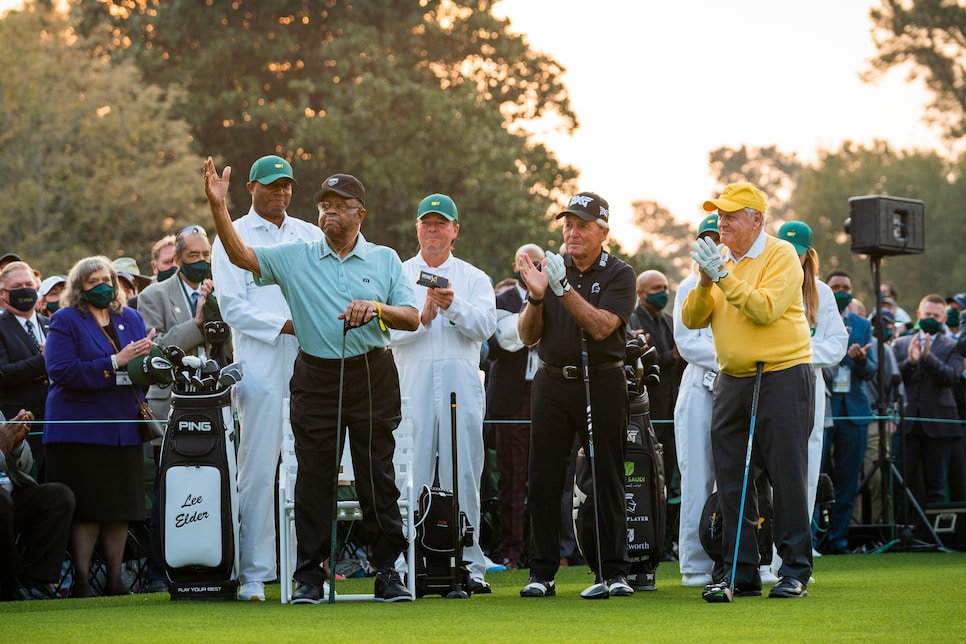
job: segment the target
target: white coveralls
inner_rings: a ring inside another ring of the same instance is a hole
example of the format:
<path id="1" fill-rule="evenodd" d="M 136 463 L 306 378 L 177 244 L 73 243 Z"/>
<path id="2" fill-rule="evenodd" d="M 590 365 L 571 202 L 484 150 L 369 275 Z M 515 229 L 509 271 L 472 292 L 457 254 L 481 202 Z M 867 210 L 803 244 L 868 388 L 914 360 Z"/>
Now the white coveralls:
<path id="1" fill-rule="evenodd" d="M 456 392 L 459 504 L 475 531 L 473 546 L 464 550 L 464 558 L 470 562 L 470 577 L 482 581 L 485 571 L 484 557 L 479 544 L 480 518 L 480 483 L 484 462 L 483 423 L 485 396 L 480 369 L 481 346 L 496 330 L 495 294 L 488 275 L 466 262 L 451 255 L 440 267 L 429 267 L 419 254 L 403 263 L 403 272 L 414 286 L 418 310 L 422 311 L 428 288 L 416 284 L 421 270 L 447 278 L 455 294 L 452 304 L 427 327 L 421 324 L 415 332 L 392 330 L 391 345 L 399 374 L 401 396 L 411 398 L 413 418 L 415 456 L 414 467 L 414 485 L 419 489 L 423 484 L 432 486 L 438 453 L 440 485 L 452 490 L 452 461 L 450 392 Z"/>
<path id="2" fill-rule="evenodd" d="M 710 326 L 699 329 L 689 329 L 682 323 L 681 310 L 688 293 L 697 285 L 698 273 L 693 273 L 682 281 L 675 296 L 673 312 L 674 339 L 680 354 L 688 363 L 683 373 L 674 412 L 674 424 L 678 466 L 680 473 L 681 499 L 678 550 L 680 574 L 712 574 L 713 563 L 700 542 L 700 524 L 703 508 L 714 487 L 714 474 L 710 436 L 713 380 L 718 371 Z"/>
<path id="3" fill-rule="evenodd" d="M 810 520 L 813 515 L 821 466 L 828 399 L 825 380 L 822 373 L 822 368 L 838 365 L 846 353 L 848 346 L 848 333 L 837 307 L 831 288 L 823 281 L 816 279 L 819 301 L 815 327 L 811 342 L 813 365 L 815 373 L 815 409 L 813 425 L 807 445 L 807 505 Z M 770 568 L 774 571 L 780 570 L 782 561 L 777 554 L 777 549 L 773 544 L 773 556 Z"/>
<path id="4" fill-rule="evenodd" d="M 251 273 L 231 264 L 219 238 L 212 248 L 212 272 L 222 316 L 231 327 L 235 361 L 242 364 L 243 378 L 232 390 L 233 401 L 241 426 L 238 444 L 238 480 L 240 523 L 239 534 L 239 575 L 241 584 L 251 581 L 270 582 L 277 577 L 274 489 L 276 472 L 281 448 L 282 403 L 289 395 L 289 385 L 298 348 L 295 336 L 278 334 L 291 312 L 277 285 L 257 286 Z M 279 228 L 251 210 L 248 214 L 232 223 L 243 242 L 250 246 L 265 246 L 302 239 L 319 240 L 323 234 L 317 226 L 287 215 Z"/>

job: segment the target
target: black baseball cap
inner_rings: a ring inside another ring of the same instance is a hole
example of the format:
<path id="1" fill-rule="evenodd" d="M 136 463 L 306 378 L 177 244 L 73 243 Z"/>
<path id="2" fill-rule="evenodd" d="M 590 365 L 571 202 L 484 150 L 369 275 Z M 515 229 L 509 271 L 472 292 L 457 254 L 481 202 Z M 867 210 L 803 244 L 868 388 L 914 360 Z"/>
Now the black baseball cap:
<path id="1" fill-rule="evenodd" d="M 571 198 L 567 208 L 558 214 L 554 219 L 558 219 L 569 213 L 577 216 L 583 220 L 590 222 L 598 220 L 602 220 L 607 223 L 609 219 L 609 206 L 607 201 L 595 193 L 591 192 L 580 192 Z"/>
<path id="2" fill-rule="evenodd" d="M 325 194 L 332 192 L 344 197 L 358 200 L 364 207 L 366 192 L 364 186 L 358 179 L 351 175 L 345 174 L 335 174 L 323 181 L 321 188 L 316 194 L 314 199 L 316 204 L 321 202 Z"/>

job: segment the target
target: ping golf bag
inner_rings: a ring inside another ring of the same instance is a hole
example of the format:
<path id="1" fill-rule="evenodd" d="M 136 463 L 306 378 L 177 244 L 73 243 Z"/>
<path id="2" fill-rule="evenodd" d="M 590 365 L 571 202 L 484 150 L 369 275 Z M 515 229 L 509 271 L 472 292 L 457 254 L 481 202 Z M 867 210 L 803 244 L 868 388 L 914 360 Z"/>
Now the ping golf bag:
<path id="1" fill-rule="evenodd" d="M 173 392 L 167 428 L 162 445 L 159 478 L 160 488 L 162 552 L 172 600 L 191 599 L 215 600 L 234 599 L 237 588 L 238 548 L 238 500 L 236 480 L 235 437 L 230 401 L 230 387 L 220 391 L 185 393 Z"/>
<path id="2" fill-rule="evenodd" d="M 656 351 L 652 348 L 642 354 L 643 342 L 633 341 L 626 346 L 625 364 L 630 410 L 624 465 L 628 556 L 632 563 L 627 581 L 636 590 L 655 590 L 656 570 L 664 555 L 664 537 L 667 513 L 667 497 L 663 464 L 663 448 L 658 440 L 649 416 L 649 401 L 645 384 L 657 378 Z M 575 534 L 580 550 L 591 569 L 596 573 L 596 548 L 591 473 L 589 462 L 581 448 L 577 455 L 575 488 Z M 644 365 L 643 373 L 639 375 L 634 367 L 639 357 Z"/>
<path id="3" fill-rule="evenodd" d="M 468 562 L 463 560 L 463 548 L 473 544 L 474 530 L 465 514 L 459 508 L 455 393 L 451 393 L 451 430 L 453 491 L 444 489 L 437 482 L 433 487 L 423 486 L 418 499 L 415 519 L 416 541 L 416 598 L 429 594 L 437 594 L 449 598 L 465 598 L 471 596 L 468 587 L 469 577 Z"/>

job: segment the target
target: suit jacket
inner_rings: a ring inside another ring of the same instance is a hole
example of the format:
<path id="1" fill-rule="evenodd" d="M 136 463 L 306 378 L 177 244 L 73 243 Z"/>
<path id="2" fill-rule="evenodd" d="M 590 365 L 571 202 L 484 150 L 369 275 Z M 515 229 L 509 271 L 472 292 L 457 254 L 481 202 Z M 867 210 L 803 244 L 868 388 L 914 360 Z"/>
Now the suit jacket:
<path id="1" fill-rule="evenodd" d="M 43 355 L 28 335 L 18 319 L 6 310 L 1 310 L 0 315 L 0 410 L 7 417 L 13 417 L 22 408 L 32 411 L 36 420 L 43 420 L 48 388 L 48 381 Z M 50 321 L 48 317 L 37 315 L 44 336 L 48 335 Z"/>
<path id="2" fill-rule="evenodd" d="M 825 369 L 827 389 L 830 393 L 832 415 L 836 417 L 850 417 L 845 422 L 860 426 L 869 425 L 872 414 L 870 401 L 864 383 L 875 378 L 878 366 L 874 344 L 866 353 L 867 359 L 864 365 L 860 366 L 847 354 L 837 366 Z M 848 311 L 843 320 L 848 331 L 847 347 L 857 344 L 863 347 L 872 343 L 871 323 L 864 317 Z M 834 378 L 839 366 L 850 370 L 850 387 L 848 392 L 835 393 L 833 386 Z"/>
<path id="3" fill-rule="evenodd" d="M 205 341 L 203 331 L 194 323 L 194 313 L 185 295 L 186 291 L 190 292 L 187 286 L 182 287 L 182 281 L 178 274 L 164 281 L 152 284 L 139 294 L 138 305 L 138 312 L 142 315 L 146 329 L 156 328 L 157 332 L 153 341 L 160 346 L 178 346 L 190 355 L 198 355 L 200 349 L 204 349 Z M 171 389 L 151 386 L 146 395 L 157 418 L 167 417 Z"/>
<path id="4" fill-rule="evenodd" d="M 960 438 L 962 434 L 953 388 L 954 383 L 962 376 L 964 365 L 963 358 L 956 350 L 956 341 L 944 335 L 932 335 L 929 355 L 914 365 L 909 362 L 908 353 L 910 342 L 919 336 L 918 332 L 912 335 L 898 338 L 892 346 L 906 390 L 905 415 L 909 417 L 944 419 L 958 422 L 922 422 L 922 428 L 926 436 L 932 438 Z M 916 421 L 906 419 L 900 426 L 900 431 L 906 433 L 911 431 Z"/>
<path id="5" fill-rule="evenodd" d="M 650 404 L 650 417 L 656 420 L 669 420 L 673 419 L 676 400 L 686 362 L 682 357 L 675 357 L 675 347 L 672 316 L 662 311 L 655 316 L 639 304 L 631 315 L 627 329 L 632 330 L 643 329 L 644 333 L 649 336 L 649 345 L 657 348 L 660 371 L 660 383 L 655 387 L 648 386 L 648 393 Z"/>
<path id="6" fill-rule="evenodd" d="M 115 351 L 95 317 L 72 307 L 60 308 L 52 317 L 44 353 L 50 384 L 46 407 L 44 444 L 66 442 L 115 446 L 138 445 L 142 442 L 139 429 L 139 402 L 144 399 L 142 389 L 129 385 L 118 385 L 111 358 Z M 121 347 L 146 336 L 143 319 L 137 311 L 124 307 L 120 312 L 111 314 L 111 321 Z M 132 421 L 116 423 L 81 422 L 104 419 Z M 49 421 L 69 421 L 54 424 Z"/>
<path id="7" fill-rule="evenodd" d="M 504 419 L 518 410 L 523 401 L 523 397 L 529 348 L 525 347 L 519 351 L 511 352 L 501 347 L 494 335 L 487 340 L 490 362 L 486 395 L 486 419 Z M 496 296 L 496 309 L 519 313 L 523 307 L 523 298 L 518 287 L 514 287 Z"/>

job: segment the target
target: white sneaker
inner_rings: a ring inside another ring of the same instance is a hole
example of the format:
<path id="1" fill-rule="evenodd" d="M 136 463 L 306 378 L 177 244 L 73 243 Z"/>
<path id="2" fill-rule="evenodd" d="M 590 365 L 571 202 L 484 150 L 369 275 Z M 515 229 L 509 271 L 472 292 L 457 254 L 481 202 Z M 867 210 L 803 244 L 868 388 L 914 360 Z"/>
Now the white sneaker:
<path id="1" fill-rule="evenodd" d="M 759 572 L 762 584 L 770 584 L 772 585 L 777 583 L 779 578 L 770 568 L 768 565 L 760 567 Z"/>
<path id="2" fill-rule="evenodd" d="M 707 573 L 687 573 L 682 575 L 682 585 L 688 587 L 704 587 L 712 583 L 712 576 Z"/>
<path id="3" fill-rule="evenodd" d="M 264 587 L 264 583 L 260 581 L 250 581 L 244 583 L 241 587 L 238 594 L 238 599 L 244 601 L 265 601 Z"/>

